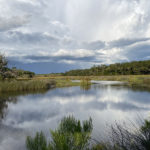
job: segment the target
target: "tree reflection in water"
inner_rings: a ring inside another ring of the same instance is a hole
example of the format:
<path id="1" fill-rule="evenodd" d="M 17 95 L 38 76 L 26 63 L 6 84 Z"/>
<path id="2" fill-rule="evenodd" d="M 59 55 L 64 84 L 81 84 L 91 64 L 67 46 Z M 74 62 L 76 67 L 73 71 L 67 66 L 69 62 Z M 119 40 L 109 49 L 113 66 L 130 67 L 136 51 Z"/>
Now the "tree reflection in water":
<path id="1" fill-rule="evenodd" d="M 87 84 L 89 85 L 80 85 L 80 89 L 83 90 L 90 90 L 91 88 L 91 84 Z"/>
<path id="2" fill-rule="evenodd" d="M 11 103 L 16 103 L 17 101 L 17 97 L 13 97 L 7 96 L 9 97 L 4 97 L 0 95 L 0 121 L 5 118 L 5 117 L 7 113 L 8 103 L 13 102 Z"/>
<path id="3" fill-rule="evenodd" d="M 44 94 L 48 91 L 46 90 L 37 90 L 39 91 L 34 92 L 36 91 L 30 91 L 30 93 L 28 92 L 21 92 L 15 93 L 17 92 L 4 93 L 0 93 L 0 121 L 6 117 L 7 113 L 8 105 L 9 103 L 13 103 L 16 104 L 18 100 L 18 96 L 23 96 L 31 94 Z"/>

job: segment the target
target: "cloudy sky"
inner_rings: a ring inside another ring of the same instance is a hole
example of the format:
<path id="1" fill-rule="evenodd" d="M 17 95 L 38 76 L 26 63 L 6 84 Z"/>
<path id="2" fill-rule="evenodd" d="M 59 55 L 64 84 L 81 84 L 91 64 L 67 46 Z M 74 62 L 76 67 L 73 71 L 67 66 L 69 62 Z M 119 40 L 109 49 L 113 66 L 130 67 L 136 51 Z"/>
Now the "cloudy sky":
<path id="1" fill-rule="evenodd" d="M 145 60 L 150 59 L 150 0 L 69 0 L 0 0 L 0 52 L 8 58 L 10 64 L 8 65 L 28 70 L 34 71 L 38 73 L 63 72 L 70 69 L 81 68 L 87 68 L 95 65 L 129 61 L 136 60 Z"/>

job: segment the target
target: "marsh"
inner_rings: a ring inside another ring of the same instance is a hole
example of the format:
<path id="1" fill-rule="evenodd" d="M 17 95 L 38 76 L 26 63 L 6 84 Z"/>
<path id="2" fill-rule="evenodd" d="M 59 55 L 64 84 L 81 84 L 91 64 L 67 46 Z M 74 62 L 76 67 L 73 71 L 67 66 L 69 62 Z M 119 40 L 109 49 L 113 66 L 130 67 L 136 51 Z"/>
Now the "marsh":
<path id="1" fill-rule="evenodd" d="M 146 118 L 148 117 L 150 110 L 150 93 L 148 89 L 132 88 L 128 86 L 121 82 L 111 81 L 94 81 L 95 84 L 90 85 L 90 87 L 86 88 L 78 86 L 70 87 L 58 88 L 52 89 L 48 91 L 42 91 L 38 93 L 20 93 L 14 94 L 10 93 L 0 96 L 0 146 L 0 150 L 16 150 L 25 149 L 25 140 L 27 135 L 35 135 L 36 132 L 42 130 L 47 136 L 49 139 L 49 129 L 55 129 L 60 121 L 63 117 L 71 114 L 82 121 L 91 117 L 93 121 L 93 127 L 94 127 L 92 135 L 93 138 L 100 139 L 103 135 L 107 134 L 108 130 L 107 126 L 112 124 L 116 121 L 121 123 L 126 122 L 132 120 L 132 122 L 137 122 L 139 116 Z"/>

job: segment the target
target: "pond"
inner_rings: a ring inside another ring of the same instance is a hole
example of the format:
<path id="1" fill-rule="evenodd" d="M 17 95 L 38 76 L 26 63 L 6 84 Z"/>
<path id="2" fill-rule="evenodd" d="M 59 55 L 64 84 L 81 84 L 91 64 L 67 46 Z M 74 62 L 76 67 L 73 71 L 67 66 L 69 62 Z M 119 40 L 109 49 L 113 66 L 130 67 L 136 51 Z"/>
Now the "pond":
<path id="1" fill-rule="evenodd" d="M 94 129 L 92 134 L 93 138 L 99 139 L 108 132 L 108 127 L 116 121 L 120 123 L 131 121 L 135 123 L 138 122 L 139 116 L 143 118 L 147 118 L 150 113 L 150 94 L 149 90 L 144 89 L 132 88 L 127 86 L 120 82 L 110 81 L 98 81 L 100 82 L 92 81 L 96 84 L 86 87 L 74 87 L 60 88 L 52 89 L 46 92 L 35 93 L 31 94 L 18 94 L 18 96 L 10 94 L 0 96 L 0 150 L 25 150 L 25 140 L 27 135 L 34 135 L 38 131 L 43 131 L 49 139 L 49 129 L 55 129 L 58 125 L 61 119 L 65 116 L 69 115 L 73 115 L 80 120 L 84 120 L 92 117 Z"/>

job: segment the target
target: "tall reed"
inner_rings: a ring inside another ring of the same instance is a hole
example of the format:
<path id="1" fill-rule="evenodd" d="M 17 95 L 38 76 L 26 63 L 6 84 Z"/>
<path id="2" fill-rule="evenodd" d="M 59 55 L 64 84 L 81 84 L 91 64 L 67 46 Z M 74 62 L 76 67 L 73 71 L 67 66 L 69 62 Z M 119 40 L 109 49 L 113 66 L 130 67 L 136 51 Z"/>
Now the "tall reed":
<path id="1" fill-rule="evenodd" d="M 53 87 L 55 87 L 56 83 L 54 80 L 31 80 L 23 81 L 19 81 L 13 80 L 15 81 L 8 81 L 0 82 L 0 93 L 5 92 L 14 92 L 18 91 L 16 92 L 25 91 L 34 91 L 40 89 L 49 89 Z"/>

